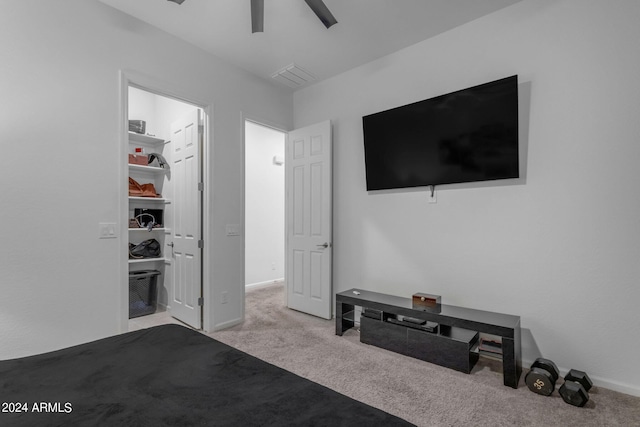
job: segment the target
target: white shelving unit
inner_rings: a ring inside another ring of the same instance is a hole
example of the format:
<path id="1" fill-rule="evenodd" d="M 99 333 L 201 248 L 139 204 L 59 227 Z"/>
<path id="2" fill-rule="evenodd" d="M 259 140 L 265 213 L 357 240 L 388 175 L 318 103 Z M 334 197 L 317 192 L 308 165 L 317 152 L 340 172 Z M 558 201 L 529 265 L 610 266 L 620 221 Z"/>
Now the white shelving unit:
<path id="1" fill-rule="evenodd" d="M 167 169 L 154 166 L 150 166 L 135 164 L 128 164 L 129 176 L 142 184 L 147 183 L 153 183 L 157 191 L 161 194 L 164 178 L 168 171 Z M 135 147 L 142 147 L 145 154 L 156 152 L 161 154 L 164 147 L 165 141 L 162 139 L 146 135 L 129 132 L 129 148 L 128 152 L 133 154 Z M 128 238 L 131 243 L 138 243 L 149 238 L 154 238 L 158 240 L 161 246 L 163 256 L 165 247 L 164 242 L 165 236 L 171 232 L 168 228 L 163 227 L 161 228 L 155 228 L 149 231 L 145 228 L 129 228 Z M 133 218 L 133 212 L 135 208 L 142 208 L 163 209 L 165 205 L 170 204 L 170 200 L 163 197 L 128 197 L 130 218 Z M 164 256 L 156 258 L 134 259 L 129 259 L 128 263 L 131 266 L 150 263 L 150 264 L 162 262 L 169 263 L 171 259 Z"/>

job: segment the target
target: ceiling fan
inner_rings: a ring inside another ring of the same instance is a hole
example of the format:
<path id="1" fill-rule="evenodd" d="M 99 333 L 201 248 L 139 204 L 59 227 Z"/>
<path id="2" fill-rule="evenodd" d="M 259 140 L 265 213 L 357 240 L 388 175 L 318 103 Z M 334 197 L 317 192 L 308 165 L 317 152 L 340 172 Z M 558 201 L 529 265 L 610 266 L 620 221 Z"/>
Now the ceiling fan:
<path id="1" fill-rule="evenodd" d="M 322 0 L 304 0 L 328 30 L 333 25 L 337 23 L 337 21 Z M 264 32 L 264 0 L 251 0 L 251 11 L 252 33 L 260 32 Z M 186 0 L 168 0 L 180 5 Z"/>

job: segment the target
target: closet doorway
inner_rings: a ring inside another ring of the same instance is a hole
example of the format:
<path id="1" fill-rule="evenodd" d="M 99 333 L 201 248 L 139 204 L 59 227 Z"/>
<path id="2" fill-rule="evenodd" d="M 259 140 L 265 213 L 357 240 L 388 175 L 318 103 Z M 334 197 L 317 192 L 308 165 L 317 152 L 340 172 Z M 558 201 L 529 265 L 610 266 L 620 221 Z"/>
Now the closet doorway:
<path id="1" fill-rule="evenodd" d="M 245 173 L 244 204 L 245 219 L 244 223 L 245 233 L 245 289 L 271 285 L 285 280 L 285 171 L 284 164 L 287 133 L 279 129 L 250 120 L 244 119 L 244 169 Z"/>
<path id="2" fill-rule="evenodd" d="M 128 197 L 129 242 L 135 244 L 151 239 L 157 240 L 161 254 L 154 258 L 129 259 L 129 272 L 155 272 L 155 297 L 158 314 L 165 312 L 182 322 L 196 329 L 202 329 L 202 300 L 203 196 L 203 168 L 204 112 L 200 107 L 130 85 L 128 89 L 128 119 L 139 126 L 135 133 L 129 132 L 127 152 L 143 159 L 155 160 L 147 165 L 132 165 L 129 159 L 129 177 L 143 184 L 153 183 L 157 198 Z M 144 289 L 133 292 L 130 283 L 129 296 L 129 309 L 131 314 L 132 305 L 149 303 L 138 295 Z M 133 318 L 134 322 L 143 318 Z M 155 223 L 149 226 L 150 219 Z"/>

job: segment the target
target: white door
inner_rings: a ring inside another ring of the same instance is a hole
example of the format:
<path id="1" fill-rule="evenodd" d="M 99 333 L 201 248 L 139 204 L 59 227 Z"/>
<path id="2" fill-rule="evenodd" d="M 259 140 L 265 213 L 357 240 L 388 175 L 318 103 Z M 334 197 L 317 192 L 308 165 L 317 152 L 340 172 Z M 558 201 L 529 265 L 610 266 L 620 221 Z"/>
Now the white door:
<path id="1" fill-rule="evenodd" d="M 171 124 L 171 181 L 173 181 L 173 225 L 171 230 L 173 239 L 172 256 L 172 266 L 173 272 L 170 311 L 173 317 L 197 329 L 201 329 L 201 265 L 202 261 L 201 236 L 201 212 L 202 200 L 200 186 L 200 153 L 202 137 L 202 129 L 200 118 L 200 110 L 196 109 Z"/>
<path id="2" fill-rule="evenodd" d="M 320 123 L 290 132 L 287 139 L 285 166 L 286 208 L 286 267 L 287 307 L 327 319 L 332 318 L 332 145 L 330 121 Z"/>

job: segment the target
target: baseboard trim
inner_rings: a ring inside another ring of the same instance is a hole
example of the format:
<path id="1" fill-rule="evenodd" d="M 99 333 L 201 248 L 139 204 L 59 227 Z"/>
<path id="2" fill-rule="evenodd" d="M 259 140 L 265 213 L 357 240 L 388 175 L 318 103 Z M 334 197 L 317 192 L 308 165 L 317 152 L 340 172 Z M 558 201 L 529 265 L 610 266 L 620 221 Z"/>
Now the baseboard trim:
<path id="1" fill-rule="evenodd" d="M 267 281 L 254 283 L 245 285 L 245 289 L 248 290 L 263 288 L 282 284 L 284 282 L 284 278 L 278 278 L 280 279 L 275 279 Z"/>
<path id="2" fill-rule="evenodd" d="M 593 382 L 594 386 L 614 391 L 630 395 L 637 397 L 640 397 L 640 388 L 636 387 L 632 385 L 618 382 L 591 375 L 589 375 Z"/>
<path id="3" fill-rule="evenodd" d="M 218 324 L 214 325 L 214 327 L 213 331 L 219 331 L 236 325 L 242 323 L 243 319 L 241 318 L 236 318 L 238 319 L 234 319 Z"/>

